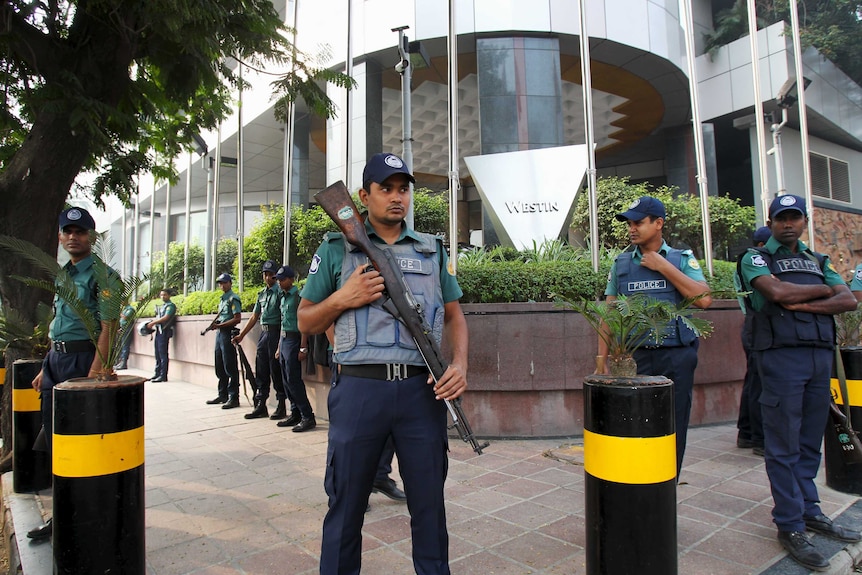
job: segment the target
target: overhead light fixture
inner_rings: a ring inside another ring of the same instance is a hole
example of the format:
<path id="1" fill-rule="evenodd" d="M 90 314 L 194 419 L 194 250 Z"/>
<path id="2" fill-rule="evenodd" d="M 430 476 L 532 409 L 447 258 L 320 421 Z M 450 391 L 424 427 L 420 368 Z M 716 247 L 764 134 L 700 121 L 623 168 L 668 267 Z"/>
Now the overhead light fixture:
<path id="1" fill-rule="evenodd" d="M 779 90 L 778 94 L 776 97 L 776 103 L 780 109 L 787 109 L 793 106 L 798 100 L 799 90 L 797 78 L 793 77 L 788 79 Z M 803 77 L 803 92 L 811 84 L 811 80 L 806 77 Z"/>

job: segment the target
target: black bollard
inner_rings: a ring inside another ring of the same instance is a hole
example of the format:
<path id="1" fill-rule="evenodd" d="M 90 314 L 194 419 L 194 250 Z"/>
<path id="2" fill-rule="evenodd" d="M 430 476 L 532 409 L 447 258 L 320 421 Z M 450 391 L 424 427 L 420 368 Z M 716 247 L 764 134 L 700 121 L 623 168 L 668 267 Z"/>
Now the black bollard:
<path id="1" fill-rule="evenodd" d="M 842 454 L 842 448 L 834 430 L 830 416 L 824 436 L 824 452 L 826 485 L 831 488 L 842 492 L 862 495 L 862 464 L 847 464 Z M 841 355 L 844 366 L 848 391 L 850 412 L 852 427 L 858 432 L 862 432 L 862 347 L 841 348 Z M 844 402 L 834 368 L 831 383 L 832 393 L 843 412 Z"/>
<path id="2" fill-rule="evenodd" d="M 599 375 L 585 378 L 584 455 L 585 481 L 586 575 L 677 575 L 676 452 L 674 425 L 673 383 L 663 376 L 640 376 L 629 378 Z"/>
<path id="3" fill-rule="evenodd" d="M 55 575 L 103 574 L 144 575 L 146 571 L 145 556 L 144 397 L 144 379 L 133 376 L 121 376 L 117 382 L 98 382 L 88 379 L 77 379 L 57 385 L 54 389 L 53 469 L 54 479 L 53 516 L 53 543 Z"/>
<path id="4" fill-rule="evenodd" d="M 51 484 L 52 477 L 50 463 L 46 447 L 41 450 L 34 449 L 34 445 L 42 427 L 40 393 L 31 386 L 32 381 L 39 372 L 42 365 L 42 360 L 18 360 L 13 363 L 12 419 L 13 447 L 13 489 L 15 493 L 33 492 L 48 488 Z"/>

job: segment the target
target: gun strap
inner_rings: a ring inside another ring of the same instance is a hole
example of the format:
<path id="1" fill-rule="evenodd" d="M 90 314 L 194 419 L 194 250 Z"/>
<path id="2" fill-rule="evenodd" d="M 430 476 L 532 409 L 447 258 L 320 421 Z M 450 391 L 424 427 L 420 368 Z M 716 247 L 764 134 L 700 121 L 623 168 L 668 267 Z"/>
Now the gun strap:
<path id="1" fill-rule="evenodd" d="M 843 410 L 847 420 L 847 428 L 852 431 L 852 427 L 849 403 L 849 397 L 844 366 L 839 346 L 835 345 L 835 363 L 838 381 L 843 401 Z"/>

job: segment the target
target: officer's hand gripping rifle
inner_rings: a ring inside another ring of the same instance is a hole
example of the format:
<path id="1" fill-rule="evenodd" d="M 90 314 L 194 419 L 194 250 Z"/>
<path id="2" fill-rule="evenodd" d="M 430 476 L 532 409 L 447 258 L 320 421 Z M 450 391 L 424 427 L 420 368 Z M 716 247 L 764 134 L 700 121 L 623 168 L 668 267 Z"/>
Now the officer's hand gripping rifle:
<path id="1" fill-rule="evenodd" d="M 339 181 L 314 195 L 315 199 L 338 226 L 348 241 L 362 250 L 383 278 L 385 291 L 382 307 L 407 327 L 435 382 L 439 381 L 448 367 L 430 327 L 423 317 L 421 310 L 409 288 L 391 251 L 377 247 L 367 235 L 364 224 L 343 182 Z M 450 428 L 456 429 L 461 439 L 470 444 L 475 453 L 481 454 L 488 442 L 478 443 L 461 407 L 461 398 L 444 401 L 454 423 Z"/>
<path id="2" fill-rule="evenodd" d="M 200 332 L 200 335 L 203 336 L 209 331 L 216 329 L 215 325 L 216 326 L 218 322 L 218 312 L 211 322 L 205 329 Z"/>

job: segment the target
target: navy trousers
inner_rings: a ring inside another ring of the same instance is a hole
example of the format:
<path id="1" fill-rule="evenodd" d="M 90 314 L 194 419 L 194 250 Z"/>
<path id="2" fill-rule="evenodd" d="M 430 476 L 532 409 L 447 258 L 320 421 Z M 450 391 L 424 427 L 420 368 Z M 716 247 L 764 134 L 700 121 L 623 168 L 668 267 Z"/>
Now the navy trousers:
<path id="1" fill-rule="evenodd" d="M 320 569 L 320 575 L 356 575 L 360 574 L 362 545 L 361 532 L 367 503 L 387 439 L 392 436 L 405 489 L 411 521 L 413 564 L 417 575 L 450 575 L 448 560 L 448 539 L 443 493 L 448 467 L 445 404 L 436 400 L 424 374 L 401 381 L 386 381 L 338 375 L 328 397 L 330 421 L 325 487 L 329 500 L 329 509 L 324 519 Z"/>
<path id="2" fill-rule="evenodd" d="M 277 329 L 271 330 L 266 326 L 261 326 L 262 328 L 257 345 L 255 367 L 255 380 L 256 386 L 255 399 L 266 401 L 270 394 L 270 385 L 274 388 L 277 400 L 285 400 L 286 396 L 280 361 L 274 357 L 279 347 L 279 333 Z"/>
<path id="3" fill-rule="evenodd" d="M 87 376 L 95 356 L 95 350 L 75 353 L 59 353 L 51 349 L 42 364 L 41 403 L 40 407 L 42 422 L 45 432 L 45 437 L 48 448 L 48 456 L 50 461 L 52 451 L 53 427 L 53 387 L 70 379 Z"/>
<path id="4" fill-rule="evenodd" d="M 805 531 L 804 518 L 820 515 L 819 497 L 814 480 L 819 469 L 821 454 L 820 450 L 829 410 L 831 373 L 834 350 L 809 347 L 794 347 L 753 352 L 762 384 L 760 401 L 763 420 L 765 464 L 774 503 L 773 520 L 780 531 Z"/>
<path id="5" fill-rule="evenodd" d="M 223 329 L 218 331 L 216 336 L 215 357 L 215 369 L 218 380 L 218 394 L 220 398 L 226 399 L 233 396 L 239 397 L 239 376 L 237 360 L 237 352 L 230 340 L 230 329 Z"/>
<path id="6" fill-rule="evenodd" d="M 291 414 L 298 411 L 303 419 L 311 418 L 314 414 L 309 401 L 302 375 L 301 363 L 299 359 L 300 335 L 295 337 L 289 336 L 281 338 L 279 353 L 280 370 L 286 383 L 287 395 L 290 401 Z"/>
<path id="7" fill-rule="evenodd" d="M 653 349 L 642 348 L 635 351 L 633 355 L 636 361 L 638 374 L 656 376 L 664 376 L 673 381 L 674 387 L 675 432 L 676 440 L 677 475 L 679 476 L 685 451 L 692 401 L 694 381 L 694 373 L 698 362 L 697 351 L 699 347 L 699 340 L 695 340 L 690 346 L 664 347 Z"/>
<path id="8" fill-rule="evenodd" d="M 155 359 L 156 363 L 154 372 L 157 379 L 167 379 L 169 359 L 168 350 L 169 341 L 174 331 L 170 328 L 160 333 L 157 330 L 154 337 Z"/>

